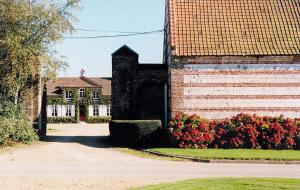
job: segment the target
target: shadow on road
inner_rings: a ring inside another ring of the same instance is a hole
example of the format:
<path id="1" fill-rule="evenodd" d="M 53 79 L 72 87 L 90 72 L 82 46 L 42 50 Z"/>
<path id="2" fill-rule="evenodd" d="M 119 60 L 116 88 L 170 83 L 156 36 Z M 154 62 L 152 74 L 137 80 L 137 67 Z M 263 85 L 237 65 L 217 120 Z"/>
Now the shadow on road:
<path id="1" fill-rule="evenodd" d="M 83 145 L 92 147 L 97 148 L 103 148 L 118 147 L 111 143 L 109 137 L 107 136 L 47 136 L 46 138 L 46 142 L 50 142 L 69 143 L 78 143 Z"/>

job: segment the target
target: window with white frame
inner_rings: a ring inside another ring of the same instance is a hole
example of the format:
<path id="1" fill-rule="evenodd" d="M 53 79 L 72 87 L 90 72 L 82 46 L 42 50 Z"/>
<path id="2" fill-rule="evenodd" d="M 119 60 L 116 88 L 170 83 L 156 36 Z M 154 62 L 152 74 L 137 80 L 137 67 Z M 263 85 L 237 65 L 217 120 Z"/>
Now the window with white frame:
<path id="1" fill-rule="evenodd" d="M 52 110 L 52 115 L 53 117 L 57 117 L 58 115 L 57 109 L 57 105 L 53 105 Z"/>
<path id="2" fill-rule="evenodd" d="M 65 94 L 66 94 L 66 98 L 67 100 L 71 100 L 72 96 L 71 98 L 71 91 L 66 91 Z"/>
<path id="3" fill-rule="evenodd" d="M 84 98 L 85 96 L 85 89 L 80 89 L 79 93 L 80 91 L 80 98 Z"/>
<path id="4" fill-rule="evenodd" d="M 99 91 L 95 90 L 93 93 L 93 99 L 98 100 L 99 98 Z"/>
<path id="5" fill-rule="evenodd" d="M 97 105 L 93 105 L 93 116 L 99 116 L 99 106 Z"/>
<path id="6" fill-rule="evenodd" d="M 71 114 L 71 105 L 66 105 L 66 116 L 69 116 L 70 118 Z"/>

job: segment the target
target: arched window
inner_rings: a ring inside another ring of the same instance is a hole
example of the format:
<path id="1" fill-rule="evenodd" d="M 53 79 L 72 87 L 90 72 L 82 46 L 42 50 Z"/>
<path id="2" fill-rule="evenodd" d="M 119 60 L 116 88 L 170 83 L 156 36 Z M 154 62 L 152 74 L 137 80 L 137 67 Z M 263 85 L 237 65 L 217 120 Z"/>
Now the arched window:
<path id="1" fill-rule="evenodd" d="M 71 100 L 72 96 L 71 98 L 71 91 L 67 91 L 65 92 L 66 94 L 66 98 L 67 100 Z"/>
<path id="2" fill-rule="evenodd" d="M 83 98 L 85 95 L 85 89 L 80 89 L 79 93 L 80 91 L 80 98 Z"/>

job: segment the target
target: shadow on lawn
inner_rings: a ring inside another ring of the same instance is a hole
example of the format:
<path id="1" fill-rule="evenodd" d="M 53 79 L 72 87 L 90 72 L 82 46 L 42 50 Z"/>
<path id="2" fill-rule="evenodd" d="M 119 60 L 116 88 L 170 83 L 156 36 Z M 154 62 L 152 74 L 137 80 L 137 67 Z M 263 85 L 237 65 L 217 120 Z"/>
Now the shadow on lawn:
<path id="1" fill-rule="evenodd" d="M 47 136 L 45 141 L 48 142 L 70 143 L 78 143 L 87 146 L 97 148 L 107 148 L 116 147 L 120 147 L 113 143 L 112 144 L 108 136 L 54 136 L 48 135 L 50 136 Z"/>

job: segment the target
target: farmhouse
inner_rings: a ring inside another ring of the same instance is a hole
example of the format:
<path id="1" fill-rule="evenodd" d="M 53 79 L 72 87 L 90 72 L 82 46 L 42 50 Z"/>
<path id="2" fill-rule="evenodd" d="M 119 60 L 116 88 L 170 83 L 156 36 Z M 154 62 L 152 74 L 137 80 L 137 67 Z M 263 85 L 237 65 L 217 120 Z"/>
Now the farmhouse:
<path id="1" fill-rule="evenodd" d="M 211 119 L 216 119 L 228 117 L 241 113 L 253 113 L 270 116 L 283 114 L 290 117 L 300 117 L 300 2 L 293 0 L 220 0 L 216 1 L 206 0 L 167 0 L 166 6 L 164 52 L 163 64 L 159 66 L 152 64 L 138 64 L 138 54 L 126 46 L 122 47 L 112 55 L 113 73 L 112 86 L 113 90 L 112 99 L 113 119 L 125 119 L 122 117 L 137 119 L 159 119 L 166 120 L 180 112 L 199 115 Z M 153 109 L 157 110 L 155 115 Z"/>
<path id="2" fill-rule="evenodd" d="M 97 120 L 101 120 L 101 117 L 109 117 L 111 108 L 110 104 L 111 88 L 111 78 L 106 78 L 84 77 L 84 70 L 81 70 L 81 75 L 78 77 L 58 78 L 54 81 L 47 81 L 47 113 L 48 121 L 53 122 L 70 122 L 89 121 L 90 119 Z"/>

